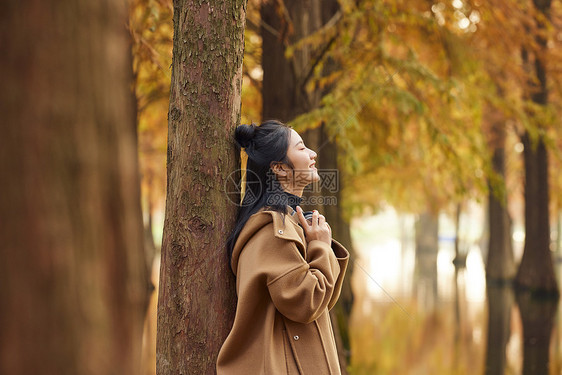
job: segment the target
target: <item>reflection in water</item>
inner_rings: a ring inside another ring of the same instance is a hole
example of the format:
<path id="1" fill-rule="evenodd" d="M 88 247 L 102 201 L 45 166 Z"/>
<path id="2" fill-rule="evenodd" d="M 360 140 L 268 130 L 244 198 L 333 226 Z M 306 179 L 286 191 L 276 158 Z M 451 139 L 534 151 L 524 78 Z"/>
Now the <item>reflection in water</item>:
<path id="1" fill-rule="evenodd" d="M 506 351 L 511 329 L 511 315 L 514 299 L 513 290 L 511 285 L 488 285 L 486 290 L 487 294 L 488 308 L 488 329 L 486 350 L 485 373 L 487 375 L 504 374 L 507 368 L 507 362 Z"/>
<path id="2" fill-rule="evenodd" d="M 554 318 L 556 313 L 558 303 L 558 299 L 548 298 L 537 298 L 532 296 L 529 292 L 517 293 L 516 297 L 520 312 L 523 326 L 523 375 L 549 375 L 549 351 L 553 327 Z"/>
<path id="3" fill-rule="evenodd" d="M 414 216 L 400 216 L 390 211 L 354 223 L 353 241 L 358 253 L 357 263 L 365 270 L 356 267 L 352 281 L 356 298 L 351 321 L 351 374 L 540 374 L 559 375 L 562 361 L 560 326 L 553 332 L 554 316 L 562 314 L 550 305 L 523 307 L 519 313 L 514 294 L 509 287 L 486 287 L 484 266 L 478 242 L 480 219 L 463 218 L 472 234 L 465 236 L 464 240 L 469 249 L 466 260 L 466 268 L 455 271 L 454 224 L 441 216 L 439 223 L 439 244 L 436 264 L 437 276 L 438 304 L 434 311 L 426 310 L 413 292 L 415 260 Z M 519 298 L 518 303 L 525 304 L 524 299 Z M 542 372 L 538 369 L 542 362 Z M 550 328 L 543 324 L 549 322 Z"/>

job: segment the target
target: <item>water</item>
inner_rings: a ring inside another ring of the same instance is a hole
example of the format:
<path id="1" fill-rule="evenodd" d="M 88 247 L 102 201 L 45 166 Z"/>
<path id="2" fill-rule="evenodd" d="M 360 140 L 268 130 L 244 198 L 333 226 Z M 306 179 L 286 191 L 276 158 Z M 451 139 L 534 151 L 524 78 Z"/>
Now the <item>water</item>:
<path id="1" fill-rule="evenodd" d="M 483 209 L 473 204 L 461 217 L 461 249 L 467 253 L 466 268 L 455 271 L 454 224 L 443 215 L 439 221 L 439 249 L 437 257 L 437 274 L 420 276 L 414 284 L 415 253 L 414 248 L 414 215 L 397 215 L 391 208 L 371 218 L 356 219 L 352 224 L 352 235 L 357 256 L 352 260 L 354 267 L 352 282 L 356 299 L 350 325 L 352 347 L 351 374 L 560 374 L 562 366 L 562 329 L 558 323 L 562 317 L 561 310 L 547 306 L 541 310 L 533 303 L 525 316 L 545 317 L 554 310 L 553 328 L 544 327 L 543 321 L 526 320 L 527 338 L 525 342 L 522 320 L 518 302 L 509 288 L 487 290 L 491 297 L 488 302 L 485 278 L 482 234 Z M 514 232 L 514 253 L 516 261 L 520 259 L 524 242 L 519 225 Z M 557 263 L 558 272 L 561 266 Z"/>

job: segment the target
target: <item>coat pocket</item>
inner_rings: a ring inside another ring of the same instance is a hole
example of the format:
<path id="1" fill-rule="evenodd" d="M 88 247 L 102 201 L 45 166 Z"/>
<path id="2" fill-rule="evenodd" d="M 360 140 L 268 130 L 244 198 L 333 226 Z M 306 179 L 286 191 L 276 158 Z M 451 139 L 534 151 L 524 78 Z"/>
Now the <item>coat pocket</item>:
<path id="1" fill-rule="evenodd" d="M 319 327 L 318 321 L 306 324 L 284 320 L 285 328 L 287 331 L 287 339 L 292 350 L 295 365 L 300 373 L 308 375 L 309 374 L 338 374 L 339 367 L 333 366 L 334 359 L 330 358 L 336 350 L 325 351 L 328 349 L 332 349 L 332 345 L 329 328 L 323 325 Z M 328 318 L 326 312 L 320 319 L 323 321 Z M 337 363 L 337 352 L 335 359 Z"/>

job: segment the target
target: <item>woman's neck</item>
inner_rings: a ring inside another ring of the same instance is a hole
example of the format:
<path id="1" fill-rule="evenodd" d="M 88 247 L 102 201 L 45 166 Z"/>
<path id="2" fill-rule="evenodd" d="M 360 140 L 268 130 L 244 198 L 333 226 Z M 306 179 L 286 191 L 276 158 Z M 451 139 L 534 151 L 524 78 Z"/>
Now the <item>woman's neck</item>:
<path id="1" fill-rule="evenodd" d="M 299 187 L 291 186 L 291 184 L 286 184 L 282 181 L 280 181 L 280 184 L 283 190 L 286 192 L 302 198 L 304 187 Z"/>

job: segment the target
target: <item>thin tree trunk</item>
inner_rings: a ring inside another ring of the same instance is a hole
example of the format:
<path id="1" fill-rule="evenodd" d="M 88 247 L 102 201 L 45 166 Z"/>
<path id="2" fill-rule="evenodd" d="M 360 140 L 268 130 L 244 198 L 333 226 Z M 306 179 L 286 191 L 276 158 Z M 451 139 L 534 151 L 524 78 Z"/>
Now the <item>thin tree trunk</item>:
<path id="1" fill-rule="evenodd" d="M 506 131 L 502 116 L 497 110 L 489 109 L 490 142 L 490 146 L 493 150 L 492 165 L 495 172 L 502 178 L 501 182 L 501 186 L 495 186 L 489 183 L 488 216 L 489 232 L 488 253 L 486 265 L 486 276 L 489 282 L 497 282 L 501 283 L 508 282 L 514 278 L 516 269 L 513 254 L 512 246 L 511 221 L 507 208 L 507 194 L 505 191 L 505 146 Z M 495 189 L 501 191 L 501 199 L 498 193 Z"/>
<path id="2" fill-rule="evenodd" d="M 453 263 L 455 267 L 455 273 L 454 277 L 455 291 L 454 297 L 455 301 L 455 330 L 454 341 L 456 349 L 455 352 L 455 359 L 457 360 L 461 345 L 462 327 L 463 322 L 461 318 L 462 303 L 461 300 L 461 293 L 464 298 L 464 283 L 459 286 L 460 270 L 466 268 L 466 254 L 461 254 L 460 243 L 460 219 L 462 210 L 462 206 L 459 202 L 456 207 L 455 220 L 455 239 L 454 243 L 455 251 L 455 256 L 453 260 Z"/>
<path id="3" fill-rule="evenodd" d="M 126 3 L 102 0 L 75 2 L 47 0 L 34 2 L 6 1 L 0 15 L 2 55 L 0 62 L 0 110 L 3 126 L 0 142 L 0 174 L 5 178 L 0 198 L 0 373 L 14 375 L 42 374 L 49 375 L 138 374 L 140 370 L 141 338 L 144 316 L 148 299 L 148 276 L 144 255 L 138 167 L 134 96 L 130 88 L 133 81 Z"/>
<path id="4" fill-rule="evenodd" d="M 234 277 L 231 271 L 225 246 L 227 236 L 234 224 L 238 201 L 228 199 L 225 185 L 229 175 L 239 164 L 239 156 L 232 140 L 233 131 L 239 121 L 246 2 L 242 0 L 197 2 L 187 0 L 175 0 L 174 5 L 174 29 L 172 77 L 169 113 L 167 169 L 167 196 L 162 250 L 158 312 L 157 345 L 157 374 L 211 374 L 215 372 L 217 354 L 232 325 L 236 301 Z"/>
<path id="5" fill-rule="evenodd" d="M 415 226 L 415 241 L 416 245 L 415 252 L 415 258 L 414 275 L 413 282 L 414 294 L 423 311 L 432 311 L 437 307 L 438 298 L 437 271 L 438 239 L 438 215 L 426 211 L 417 218 Z"/>
<path id="6" fill-rule="evenodd" d="M 150 298 L 144 324 L 142 345 L 141 371 L 141 375 L 156 375 L 156 339 L 157 319 L 158 283 L 159 277 L 160 257 L 155 257 L 151 271 L 151 277 L 152 283 L 155 287 L 155 290 L 150 294 Z"/>

